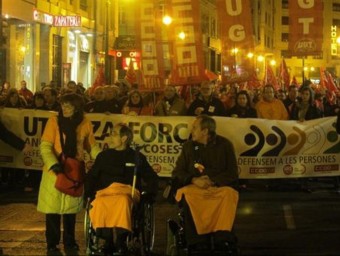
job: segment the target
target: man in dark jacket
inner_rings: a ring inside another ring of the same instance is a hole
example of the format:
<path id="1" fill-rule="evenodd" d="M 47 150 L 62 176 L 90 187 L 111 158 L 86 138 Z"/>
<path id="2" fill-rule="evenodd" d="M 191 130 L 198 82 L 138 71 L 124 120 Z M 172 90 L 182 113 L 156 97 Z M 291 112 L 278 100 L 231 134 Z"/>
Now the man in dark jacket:
<path id="1" fill-rule="evenodd" d="M 176 163 L 176 166 L 172 174 L 174 178 L 182 188 L 177 191 L 176 200 L 180 202 L 183 206 L 186 239 L 189 246 L 205 243 L 208 239 L 207 234 L 213 234 L 216 241 L 218 240 L 223 243 L 231 237 L 229 230 L 224 227 L 216 226 L 218 232 L 211 232 L 207 233 L 203 232 L 199 233 L 197 227 L 197 223 L 193 221 L 194 214 L 188 206 L 188 199 L 194 195 L 189 193 L 195 192 L 196 195 L 202 193 L 203 197 L 200 203 L 204 206 L 206 200 L 211 204 L 211 198 L 214 198 L 217 208 L 225 203 L 223 200 L 229 199 L 234 202 L 235 212 L 238 198 L 238 192 L 234 189 L 238 187 L 238 168 L 234 149 L 232 143 L 227 139 L 216 134 L 216 123 L 214 119 L 206 115 L 200 115 L 194 121 L 191 132 L 192 138 L 183 145 L 182 151 Z M 220 215 L 221 216 L 210 216 L 204 220 L 209 227 L 213 219 L 223 219 L 228 217 Z M 178 193 L 181 189 L 189 188 L 182 198 L 178 198 Z M 219 197 L 220 191 L 224 196 Z"/>
<path id="2" fill-rule="evenodd" d="M 192 116 L 199 116 L 197 115 L 205 114 L 211 116 L 224 116 L 226 115 L 226 111 L 223 104 L 221 100 L 213 95 L 213 86 L 212 82 L 208 81 L 203 81 L 200 87 L 200 92 L 196 99 L 191 103 L 188 109 L 187 114 L 187 115 Z"/>

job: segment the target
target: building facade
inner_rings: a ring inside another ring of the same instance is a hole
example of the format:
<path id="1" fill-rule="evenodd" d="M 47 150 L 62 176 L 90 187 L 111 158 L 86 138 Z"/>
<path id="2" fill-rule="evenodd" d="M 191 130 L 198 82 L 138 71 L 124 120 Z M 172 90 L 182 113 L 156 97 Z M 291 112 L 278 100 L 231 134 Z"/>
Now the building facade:
<path id="1" fill-rule="evenodd" d="M 116 0 L 0 0 L 2 16 L 2 34 L 5 40 L 0 43 L 0 55 L 4 58 L 2 68 L 4 75 L 1 79 L 11 82 L 12 86 L 18 87 L 21 80 L 26 80 L 29 88 L 35 91 L 41 89 L 42 85 L 55 81 L 61 87 L 70 80 L 83 83 L 85 87 L 91 86 L 94 80 L 99 67 L 105 67 L 105 76 L 108 84 L 124 77 L 130 59 L 136 62 L 136 69 L 140 68 L 139 58 L 143 50 L 138 45 L 136 24 L 138 25 L 136 10 L 137 2 Z M 340 34 L 339 30 L 340 22 L 340 0 L 323 1 L 323 47 L 322 54 L 318 56 L 308 56 L 304 58 L 290 57 L 288 53 L 289 29 L 289 19 L 288 0 L 252 0 L 251 7 L 255 47 L 254 52 L 254 64 L 259 79 L 263 79 L 265 68 L 265 62 L 272 62 L 277 74 L 280 61 L 284 57 L 291 75 L 296 77 L 298 82 L 302 82 L 302 76 L 315 80 L 319 79 L 320 67 L 324 67 L 338 76 L 340 75 Z M 200 16 L 198 21 L 202 34 L 202 52 L 205 68 L 216 73 L 221 72 L 221 44 L 219 32 L 223 22 L 218 20 L 215 0 L 199 0 Z M 167 30 L 163 23 L 159 20 L 156 25 L 160 35 L 156 44 L 161 44 L 165 77 L 171 73 L 171 55 Z M 154 1 L 155 10 L 160 16 L 165 15 L 166 0 Z"/>
<path id="2" fill-rule="evenodd" d="M 27 80 L 28 88 L 34 91 L 40 90 L 44 85 L 54 81 L 57 86 L 61 87 L 71 80 L 83 83 L 85 87 L 89 87 L 93 82 L 98 66 L 103 65 L 105 60 L 105 33 L 104 29 L 106 20 L 102 14 L 107 8 L 106 0 L 98 1 L 92 0 L 2 0 L 3 33 L 6 40 L 4 45 L 6 61 L 5 76 L 7 81 L 11 82 L 12 86 L 18 87 L 21 80 Z"/>

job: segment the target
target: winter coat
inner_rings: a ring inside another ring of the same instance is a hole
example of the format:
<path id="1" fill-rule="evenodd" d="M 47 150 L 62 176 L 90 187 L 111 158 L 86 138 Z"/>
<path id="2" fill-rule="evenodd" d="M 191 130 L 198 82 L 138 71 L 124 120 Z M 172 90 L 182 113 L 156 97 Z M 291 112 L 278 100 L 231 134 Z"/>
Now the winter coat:
<path id="1" fill-rule="evenodd" d="M 287 111 L 284 105 L 281 100 L 275 99 L 273 101 L 269 102 L 264 100 L 260 100 L 255 106 L 257 113 L 258 118 L 260 118 L 272 120 L 288 120 L 289 116 Z"/>
<path id="2" fill-rule="evenodd" d="M 227 112 L 227 116 L 241 118 L 257 118 L 257 113 L 255 109 L 251 107 L 242 107 L 238 105 L 235 105 L 235 106 L 228 110 Z"/>
<path id="3" fill-rule="evenodd" d="M 179 186 L 185 186 L 191 183 L 192 178 L 206 175 L 214 182 L 215 186 L 226 186 L 237 187 L 238 181 L 238 168 L 234 148 L 231 142 L 222 136 L 216 135 L 216 137 L 209 141 L 207 145 L 194 142 L 190 140 L 184 143 L 182 151 L 176 162 L 176 166 L 171 176 L 178 180 Z M 201 163 L 205 168 L 201 174 L 195 166 L 194 168 L 195 163 Z"/>
<path id="4" fill-rule="evenodd" d="M 44 164 L 42 178 L 39 191 L 37 210 L 42 213 L 67 214 L 73 214 L 77 213 L 82 209 L 83 203 L 83 197 L 73 197 L 60 192 L 54 187 L 56 180 L 56 174 L 50 169 L 54 164 L 58 163 L 58 156 L 62 153 L 59 130 L 57 116 L 52 116 L 47 122 L 41 141 L 40 149 Z M 91 122 L 88 119 L 84 118 L 77 128 L 77 153 L 76 158 L 82 162 L 84 159 L 84 150 L 87 150 L 94 159 L 101 149 L 97 145 L 93 134 L 93 130 Z"/>
<path id="5" fill-rule="evenodd" d="M 186 115 L 186 106 L 185 101 L 180 98 L 177 96 L 176 95 L 172 102 L 170 105 L 169 101 L 165 98 L 158 102 L 155 108 L 155 115 L 158 116 L 182 116 Z"/>
<path id="6" fill-rule="evenodd" d="M 212 96 L 211 96 L 209 101 L 208 102 L 204 101 L 202 96 L 200 94 L 190 105 L 188 110 L 187 113 L 188 116 L 195 116 L 195 110 L 200 107 L 204 109 L 201 114 L 206 114 L 212 116 L 225 116 L 226 112 L 224 106 L 222 102 L 219 98 Z"/>
<path id="7" fill-rule="evenodd" d="M 310 120 L 317 119 L 322 117 L 322 114 L 320 109 L 314 105 L 309 105 L 307 111 L 305 115 L 304 120 Z M 291 113 L 290 119 L 293 120 L 299 120 L 299 110 L 300 110 L 297 104 L 295 103 L 292 108 Z"/>

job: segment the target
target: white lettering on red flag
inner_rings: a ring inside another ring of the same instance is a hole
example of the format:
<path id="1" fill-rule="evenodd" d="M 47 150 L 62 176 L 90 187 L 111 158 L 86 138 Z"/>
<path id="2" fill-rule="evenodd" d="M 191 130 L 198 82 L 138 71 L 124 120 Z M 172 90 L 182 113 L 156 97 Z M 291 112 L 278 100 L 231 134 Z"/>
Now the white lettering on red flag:
<path id="1" fill-rule="evenodd" d="M 226 83 L 235 82 L 241 82 L 250 80 L 254 71 L 254 67 L 253 63 L 247 56 L 247 54 L 254 51 L 254 44 L 250 6 L 249 0 L 226 0 L 224 1 L 220 0 L 216 1 L 218 17 L 220 22 L 222 47 L 222 82 Z"/>
<path id="2" fill-rule="evenodd" d="M 205 79 L 204 71 L 203 52 L 202 35 L 199 21 L 200 19 L 200 14 L 199 5 L 196 0 L 184 0 L 180 1 L 176 0 L 166 0 L 166 12 L 171 16 L 173 20 L 172 24 L 168 28 L 168 32 L 170 55 L 170 60 L 172 68 L 170 82 L 177 85 L 187 85 L 200 83 Z M 185 37 L 180 39 L 179 35 L 180 33 L 184 33 Z"/>
<path id="3" fill-rule="evenodd" d="M 140 91 L 150 91 L 163 90 L 164 82 L 164 64 L 163 51 L 161 41 L 161 33 L 160 26 L 159 22 L 161 14 L 159 10 L 158 5 L 155 0 L 144 0 L 142 1 L 136 1 L 135 4 L 139 5 L 137 9 L 137 14 L 136 25 L 138 33 L 137 34 L 137 40 L 140 40 L 141 54 L 141 74 L 143 77 L 142 82 L 139 86 Z"/>
<path id="4" fill-rule="evenodd" d="M 292 56 L 300 56 L 317 55 L 321 54 L 322 50 L 323 30 L 323 4 L 322 0 L 305 1 L 301 0 L 289 0 L 289 44 L 288 48 Z"/>

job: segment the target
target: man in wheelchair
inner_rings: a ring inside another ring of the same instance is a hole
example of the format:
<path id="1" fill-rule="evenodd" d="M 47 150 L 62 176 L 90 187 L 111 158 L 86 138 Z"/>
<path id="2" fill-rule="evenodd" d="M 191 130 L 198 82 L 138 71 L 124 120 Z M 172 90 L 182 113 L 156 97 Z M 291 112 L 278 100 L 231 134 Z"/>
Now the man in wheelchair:
<path id="1" fill-rule="evenodd" d="M 141 192 L 146 192 L 148 200 L 154 200 L 157 193 L 158 185 L 158 177 L 147 161 L 145 156 L 137 150 L 132 149 L 130 145 L 133 140 L 133 133 L 129 127 L 123 124 L 116 124 L 111 132 L 110 137 L 109 149 L 102 151 L 97 157 L 92 168 L 88 173 L 85 180 L 85 197 L 93 199 L 89 213 L 92 225 L 98 235 L 106 240 L 105 246 L 104 250 L 106 254 L 125 255 L 127 248 L 126 241 L 128 236 L 133 230 L 132 216 L 134 211 L 133 208 L 137 209 L 140 202 Z"/>
<path id="2" fill-rule="evenodd" d="M 216 134 L 216 123 L 214 119 L 206 115 L 200 115 L 194 120 L 191 133 L 191 138 L 184 144 L 172 175 L 174 180 L 178 183 L 179 188 L 176 193 L 176 200 L 182 208 L 184 227 L 184 236 L 188 250 L 194 251 L 195 250 L 201 251 L 206 249 L 210 251 L 215 249 L 220 250 L 228 250 L 227 246 L 231 243 L 236 243 L 235 238 L 231 232 L 238 202 L 238 193 L 236 189 L 238 186 L 238 170 L 236 158 L 232 143 L 227 139 Z"/>

